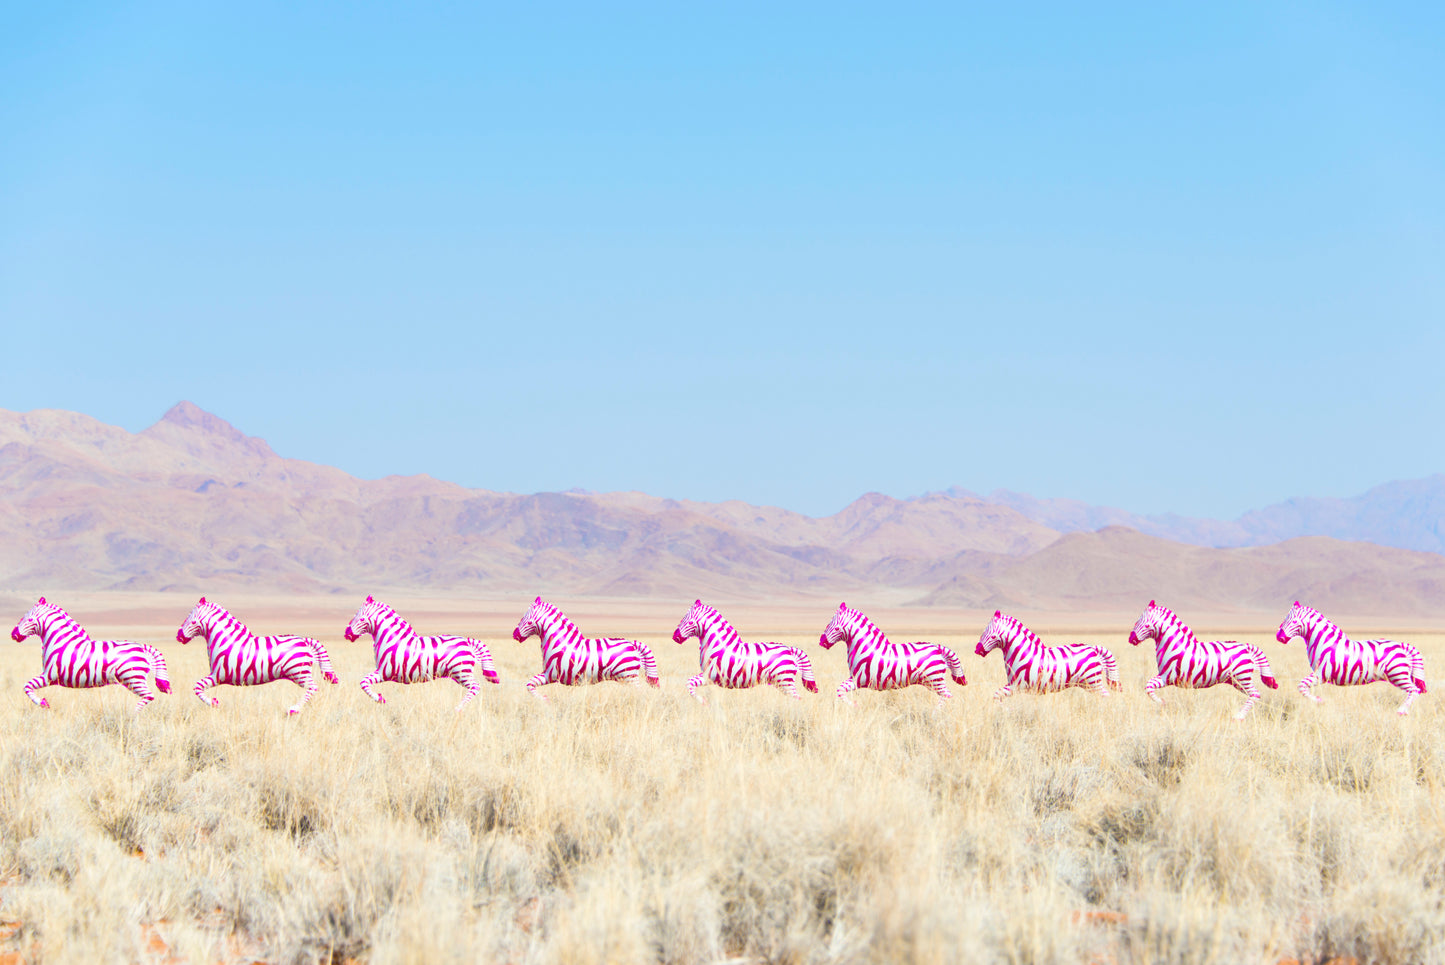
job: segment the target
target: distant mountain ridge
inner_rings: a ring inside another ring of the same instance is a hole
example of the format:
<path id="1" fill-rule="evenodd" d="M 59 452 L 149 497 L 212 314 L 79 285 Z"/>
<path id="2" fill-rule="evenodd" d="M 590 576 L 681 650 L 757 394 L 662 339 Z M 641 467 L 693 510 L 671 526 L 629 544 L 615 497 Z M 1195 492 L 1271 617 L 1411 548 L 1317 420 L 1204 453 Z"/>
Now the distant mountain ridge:
<path id="1" fill-rule="evenodd" d="M 1185 544 L 1231 531 L 1204 527 L 1238 525 L 1253 538 L 1345 517 L 1385 528 L 1388 500 L 1348 513 L 1326 501 L 1295 501 L 1292 510 L 1233 524 L 1141 517 L 1064 501 L 995 493 L 986 499 L 958 490 L 900 500 L 872 492 L 823 519 L 744 502 L 700 503 L 629 493 L 568 492 L 521 495 L 466 488 L 424 476 L 363 480 L 331 467 L 280 457 L 263 440 L 243 434 L 223 419 L 183 401 L 146 430 L 134 434 L 70 411 L 0 412 L 0 589 L 21 595 L 67 588 L 208 591 L 227 588 L 313 593 L 351 593 L 386 588 L 432 589 L 491 596 L 526 594 L 755 600 L 841 594 L 885 603 L 1038 609 L 1130 608 L 1159 595 L 1178 607 L 1265 610 L 1297 596 L 1352 612 L 1427 616 L 1445 611 L 1445 556 L 1327 538 L 1294 539 L 1276 545 L 1225 549 Z M 1428 516 L 1434 497 L 1427 486 L 1419 492 L 1396 490 L 1393 499 L 1416 519 Z M 1192 539 L 1165 538 L 1160 531 L 1192 533 Z"/>
<path id="2" fill-rule="evenodd" d="M 981 497 L 957 486 L 944 492 L 949 495 L 968 496 L 1013 509 L 1028 518 L 1062 533 L 1094 531 L 1119 524 L 1149 535 L 1194 545 L 1222 548 L 1267 545 L 1299 537 L 1322 536 L 1435 553 L 1445 554 L 1445 473 L 1419 479 L 1387 482 L 1351 498 L 1302 497 L 1249 512 L 1232 521 L 1180 516 L 1175 514 L 1139 515 L 1120 509 L 1096 506 L 1070 499 L 1042 499 L 1001 489 Z"/>
<path id="3" fill-rule="evenodd" d="M 145 431 L 133 434 L 82 415 L 56 411 L 0 414 L 0 585 L 160 588 L 218 582 L 322 591 L 359 585 L 470 586 L 489 592 L 539 588 L 604 595 L 645 595 L 687 586 L 749 595 L 764 587 L 804 593 L 818 584 L 873 585 L 879 566 L 892 575 L 921 571 L 935 558 L 964 549 L 1003 554 L 1031 552 L 1058 538 L 1057 533 L 1004 508 L 975 499 L 933 498 L 905 501 L 870 493 L 834 516 L 816 519 L 772 507 L 675 501 L 636 493 L 547 493 L 521 495 L 472 490 L 423 476 L 360 480 L 334 468 L 278 457 L 264 441 L 244 435 L 224 420 L 183 401 Z"/>

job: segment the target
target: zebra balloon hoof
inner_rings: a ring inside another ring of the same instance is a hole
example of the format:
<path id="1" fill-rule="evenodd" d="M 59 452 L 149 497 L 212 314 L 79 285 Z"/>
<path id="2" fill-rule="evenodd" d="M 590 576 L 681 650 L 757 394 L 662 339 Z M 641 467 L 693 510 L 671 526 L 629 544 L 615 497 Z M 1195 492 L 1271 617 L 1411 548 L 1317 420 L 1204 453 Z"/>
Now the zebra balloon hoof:
<path id="1" fill-rule="evenodd" d="M 39 702 L 38 706 L 43 709 L 49 709 L 50 707 L 46 698 L 42 698 Z"/>
<path id="2" fill-rule="evenodd" d="M 299 714 L 299 710 L 295 708 L 289 708 L 287 712 L 289 716 L 295 716 Z"/>
<path id="3" fill-rule="evenodd" d="M 654 677 L 648 677 L 647 682 L 649 686 L 660 689 L 660 678 Z"/>
<path id="4" fill-rule="evenodd" d="M 324 676 L 328 683 L 335 685 L 341 682 L 339 677 L 333 672 L 327 671 Z"/>
<path id="5" fill-rule="evenodd" d="M 211 697 L 209 702 L 212 707 L 219 707 L 221 703 L 217 697 Z"/>
<path id="6" fill-rule="evenodd" d="M 387 701 L 383 695 L 378 694 L 376 698 L 377 702 L 384 705 Z"/>

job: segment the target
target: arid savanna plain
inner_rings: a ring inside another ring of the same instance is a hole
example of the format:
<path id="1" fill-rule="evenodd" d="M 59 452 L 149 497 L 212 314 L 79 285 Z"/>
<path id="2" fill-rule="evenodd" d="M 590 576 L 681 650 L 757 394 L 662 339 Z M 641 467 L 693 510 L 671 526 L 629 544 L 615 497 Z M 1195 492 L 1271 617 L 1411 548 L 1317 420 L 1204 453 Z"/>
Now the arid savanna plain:
<path id="1" fill-rule="evenodd" d="M 993 700 L 1003 663 L 972 654 L 988 612 L 880 606 L 875 615 L 896 640 L 928 638 L 963 653 L 969 681 L 943 709 L 925 689 L 857 693 L 854 708 L 834 699 L 844 655 L 816 646 L 832 600 L 736 605 L 728 611 L 745 636 L 803 645 L 813 657 L 821 690 L 794 702 L 775 689 L 706 690 L 706 706 L 685 695 L 698 648 L 669 640 L 687 601 L 588 600 L 572 613 L 592 633 L 634 635 L 654 646 L 664 678 L 661 690 L 612 683 L 552 689 L 545 704 L 522 688 L 539 663 L 537 643 L 515 644 L 508 634 L 527 602 L 399 595 L 391 600 L 423 630 L 470 630 L 490 643 L 502 679 L 458 715 L 455 684 L 380 685 L 388 704 L 368 702 L 355 682 L 371 665 L 370 645 L 339 639 L 356 602 L 342 597 L 235 597 L 256 631 L 313 633 L 326 642 L 342 679 L 289 719 L 294 685 L 217 689 L 221 707 L 203 707 L 189 687 L 205 670 L 204 649 L 173 640 L 190 595 L 78 593 L 66 602 L 98 632 L 156 643 L 167 656 L 175 689 L 138 714 L 124 689 L 48 690 L 51 710 L 32 707 L 19 688 L 38 669 L 37 645 L 6 645 L 0 656 L 0 953 L 15 961 L 260 962 L 1125 962 L 1440 961 L 1445 940 L 1445 742 L 1434 692 L 1399 719 L 1394 687 L 1319 688 L 1327 701 L 1312 706 L 1293 689 L 1306 667 L 1300 641 L 1278 646 L 1268 615 L 1227 614 L 1195 622 L 1201 633 L 1265 646 L 1281 682 L 1243 723 L 1231 719 L 1242 698 L 1235 690 L 1167 691 L 1162 709 L 1143 697 L 1154 653 L 1125 642 L 1133 614 L 1047 614 L 1034 627 L 1050 642 L 1100 642 L 1119 656 L 1123 691 L 1101 699 L 1081 691 Z M 1420 645 L 1430 668 L 1445 660 L 1445 633 L 1439 626 L 1377 627 Z"/>

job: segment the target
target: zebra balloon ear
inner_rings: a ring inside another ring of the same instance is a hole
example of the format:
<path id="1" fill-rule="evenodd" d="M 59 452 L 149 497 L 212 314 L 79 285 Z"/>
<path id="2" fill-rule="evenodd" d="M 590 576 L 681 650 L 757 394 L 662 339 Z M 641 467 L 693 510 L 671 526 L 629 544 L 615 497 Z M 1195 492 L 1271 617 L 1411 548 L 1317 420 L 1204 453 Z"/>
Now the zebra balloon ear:
<path id="1" fill-rule="evenodd" d="M 206 599 L 203 595 L 199 600 L 199 604 L 204 604 L 208 601 Z"/>
<path id="2" fill-rule="evenodd" d="M 539 594 L 535 599 L 534 602 L 538 604 L 542 603 L 542 599 Z"/>
<path id="3" fill-rule="evenodd" d="M 846 603 L 844 602 L 840 602 L 839 610 L 840 609 L 841 610 L 846 609 Z"/>
<path id="4" fill-rule="evenodd" d="M 45 597 L 41 596 L 38 601 L 39 604 L 46 604 L 47 601 L 46 601 Z"/>
<path id="5" fill-rule="evenodd" d="M 695 599 L 695 601 L 694 606 L 698 606 L 702 604 L 700 599 Z"/>
<path id="6" fill-rule="evenodd" d="M 375 602 L 372 595 L 368 595 L 365 602 L 369 604 Z"/>
<path id="7" fill-rule="evenodd" d="M 1301 606 L 1300 602 L 1297 599 L 1292 606 L 1297 607 Z"/>
<path id="8" fill-rule="evenodd" d="M 1153 607 L 1157 606 L 1157 605 L 1156 601 L 1151 599 L 1150 604 L 1149 602 L 1149 607 Z"/>
<path id="9" fill-rule="evenodd" d="M 996 618 L 1001 616 L 1001 611 L 997 609 L 996 610 L 994 616 Z"/>

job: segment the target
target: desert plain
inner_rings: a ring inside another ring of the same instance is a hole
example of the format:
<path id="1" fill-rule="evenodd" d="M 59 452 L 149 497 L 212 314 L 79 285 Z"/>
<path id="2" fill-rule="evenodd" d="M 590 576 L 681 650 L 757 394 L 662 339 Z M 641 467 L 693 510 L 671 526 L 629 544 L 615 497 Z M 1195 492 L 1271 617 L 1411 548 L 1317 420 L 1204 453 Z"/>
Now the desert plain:
<path id="1" fill-rule="evenodd" d="M 1102 699 L 1081 692 L 991 700 L 1004 675 L 999 654 L 980 660 L 972 650 L 991 610 L 899 606 L 853 598 L 898 640 L 930 639 L 959 649 L 970 681 L 942 710 L 925 690 L 859 694 L 853 708 L 832 697 L 845 671 L 843 652 L 816 643 L 837 599 L 791 597 L 775 605 L 713 599 L 747 637 L 802 645 L 813 659 L 821 691 L 794 702 L 776 690 L 706 691 L 706 706 L 686 696 L 698 649 L 669 640 L 690 599 L 557 599 L 589 634 L 638 636 L 658 653 L 663 687 L 550 688 L 544 704 L 522 686 L 540 665 L 537 643 L 515 644 L 509 633 L 530 597 L 476 600 L 457 593 L 381 593 L 424 632 L 469 631 L 490 643 L 502 679 L 459 715 L 455 684 L 381 685 L 387 705 L 368 702 L 355 683 L 371 666 L 370 642 L 346 644 L 340 631 L 360 601 L 344 595 L 234 594 L 220 600 L 260 632 L 310 632 L 326 642 L 343 683 L 323 688 L 301 716 L 287 719 L 293 685 L 216 689 L 220 708 L 203 707 L 190 687 L 205 670 L 205 650 L 173 640 L 193 594 L 77 591 L 58 599 L 97 634 L 153 641 L 168 658 L 175 690 L 138 714 L 124 690 L 48 691 L 50 711 L 31 706 L 20 688 L 40 667 L 36 641 L 0 650 L 0 961 L 273 962 L 1268 962 L 1293 961 L 1430 962 L 1445 960 L 1445 743 L 1434 689 L 1401 720 L 1393 687 L 1319 688 L 1327 702 L 1311 706 L 1293 688 L 1306 669 L 1302 645 L 1272 639 L 1284 611 L 1187 614 L 1201 634 L 1262 644 L 1281 682 L 1242 724 L 1230 718 L 1242 699 L 1234 690 L 1168 691 L 1162 709 L 1142 695 L 1154 653 L 1125 642 L 1137 611 L 1019 612 L 1049 642 L 1102 642 L 1119 656 L 1124 691 Z M 1423 648 L 1429 679 L 1445 659 L 1445 627 L 1422 620 L 1394 625 L 1343 621 L 1352 632 L 1402 636 Z M 7 630 L 30 601 L 5 593 Z"/>

